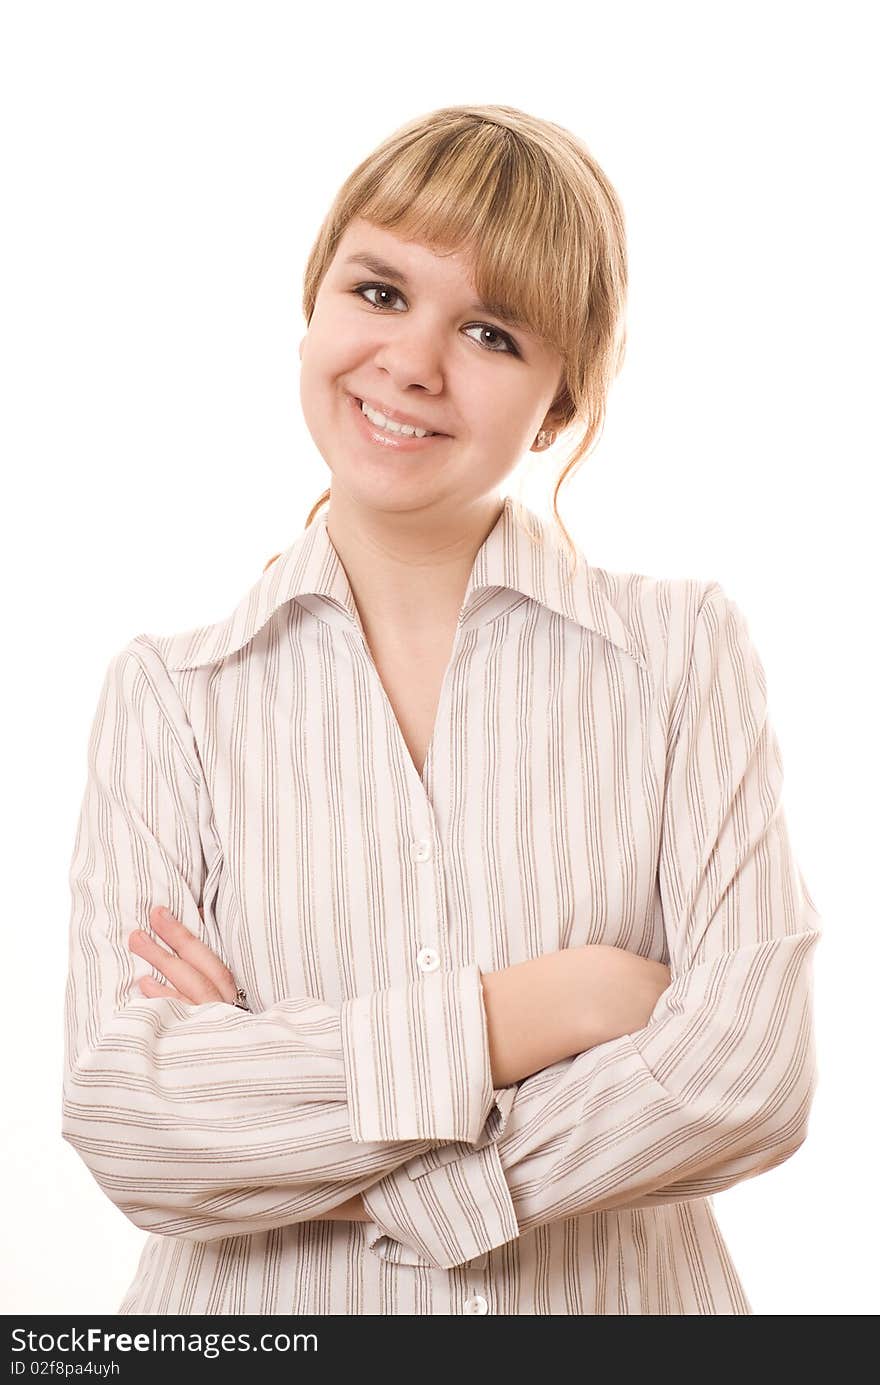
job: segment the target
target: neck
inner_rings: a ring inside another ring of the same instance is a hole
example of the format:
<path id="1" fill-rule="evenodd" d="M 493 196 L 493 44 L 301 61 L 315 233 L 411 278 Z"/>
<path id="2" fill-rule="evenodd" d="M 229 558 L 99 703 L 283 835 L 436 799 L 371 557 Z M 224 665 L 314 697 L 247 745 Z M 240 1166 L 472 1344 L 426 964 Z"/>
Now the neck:
<path id="1" fill-rule="evenodd" d="M 346 497 L 332 492 L 326 516 L 327 533 L 345 570 L 366 634 L 379 631 L 385 636 L 413 639 L 432 630 L 454 624 L 461 609 L 476 554 L 503 511 L 504 500 L 494 493 L 439 517 L 434 510 L 383 512 L 350 503 Z"/>

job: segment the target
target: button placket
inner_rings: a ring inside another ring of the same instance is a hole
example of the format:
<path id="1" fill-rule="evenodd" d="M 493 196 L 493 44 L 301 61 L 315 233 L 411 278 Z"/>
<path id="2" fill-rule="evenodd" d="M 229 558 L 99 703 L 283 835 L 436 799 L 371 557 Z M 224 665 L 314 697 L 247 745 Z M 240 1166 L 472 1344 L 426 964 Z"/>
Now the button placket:
<path id="1" fill-rule="evenodd" d="M 427 833 L 419 837 L 411 838 L 409 845 L 409 857 L 414 863 L 423 864 L 431 861 L 434 856 L 434 844 L 432 836 Z M 442 964 L 441 954 L 437 947 L 425 945 L 419 949 L 416 958 L 416 963 L 420 971 L 426 973 L 436 971 Z M 433 931 L 443 920 L 442 900 L 437 899 L 437 908 L 433 920 Z M 423 899 L 429 892 L 427 886 L 424 892 L 420 892 Z M 435 871 L 434 880 L 436 899 L 437 880 Z"/>

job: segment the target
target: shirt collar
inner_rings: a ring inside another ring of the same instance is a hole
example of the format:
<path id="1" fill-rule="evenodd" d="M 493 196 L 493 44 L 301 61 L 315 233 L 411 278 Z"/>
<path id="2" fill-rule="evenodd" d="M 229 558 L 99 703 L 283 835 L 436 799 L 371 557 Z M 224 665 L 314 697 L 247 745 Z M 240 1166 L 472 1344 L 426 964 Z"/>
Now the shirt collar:
<path id="1" fill-rule="evenodd" d="M 554 523 L 545 521 L 513 496 L 507 496 L 499 518 L 476 554 L 459 617 L 459 626 L 467 628 L 484 623 L 527 598 L 592 631 L 633 657 L 647 671 L 647 662 L 634 635 L 601 586 L 600 570 L 592 568 L 579 550 L 570 580 L 568 552 Z M 213 624 L 193 629 L 157 641 L 170 670 L 181 671 L 219 662 L 242 649 L 261 630 L 279 608 L 294 599 L 331 625 L 362 627 L 346 573 L 327 531 L 326 513 L 323 509 L 297 540 L 271 562 L 228 617 Z"/>

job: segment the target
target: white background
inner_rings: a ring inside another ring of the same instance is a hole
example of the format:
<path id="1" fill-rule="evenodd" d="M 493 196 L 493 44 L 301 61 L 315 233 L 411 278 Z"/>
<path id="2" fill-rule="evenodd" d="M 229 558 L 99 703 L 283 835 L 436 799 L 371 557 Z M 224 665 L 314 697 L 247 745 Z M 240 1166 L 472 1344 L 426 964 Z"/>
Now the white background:
<path id="1" fill-rule="evenodd" d="M 100 681 L 111 656 L 138 632 L 170 633 L 225 617 L 275 554 L 296 540 L 329 474 L 305 427 L 298 398 L 302 268 L 331 198 L 348 172 L 399 124 L 444 104 L 499 102 L 569 126 L 597 156 L 625 205 L 630 253 L 629 348 L 598 450 L 559 499 L 563 520 L 591 561 L 612 568 L 717 579 L 745 613 L 763 664 L 786 771 L 785 808 L 796 853 L 825 925 L 815 964 L 820 1081 L 807 1142 L 785 1165 L 715 1197 L 716 1212 L 757 1315 L 877 1313 L 877 782 L 877 508 L 877 273 L 875 57 L 869 3 L 542 3 L 531 10 L 469 3 L 296 6 L 292 3 L 38 3 L 5 3 L 0 31 L 2 429 L 5 766 L 3 803 L 4 1239 L 0 1309 L 6 1313 L 114 1313 L 146 1239 L 109 1201 L 59 1132 L 69 899 L 67 877 Z M 523 498 L 545 514 L 560 456 L 531 471 Z"/>

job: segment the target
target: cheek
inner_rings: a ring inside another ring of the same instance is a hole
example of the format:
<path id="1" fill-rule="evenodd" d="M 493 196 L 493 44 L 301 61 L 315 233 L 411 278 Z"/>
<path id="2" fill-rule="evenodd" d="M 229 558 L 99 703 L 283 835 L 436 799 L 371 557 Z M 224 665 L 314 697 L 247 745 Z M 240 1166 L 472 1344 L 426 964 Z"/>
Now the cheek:
<path id="1" fill-rule="evenodd" d="M 322 355 L 320 342 L 310 342 L 304 354 L 300 374 L 299 390 L 302 415 L 312 437 L 319 445 L 332 434 L 334 427 L 334 381 L 336 377 L 329 361 Z"/>
<path id="2" fill-rule="evenodd" d="M 303 352 L 303 365 L 309 364 L 312 378 L 325 377 L 341 373 L 362 359 L 364 350 L 368 347 L 367 337 L 357 317 L 333 300 L 324 305 L 316 304 Z"/>
<path id="3" fill-rule="evenodd" d="M 523 389 L 514 381 L 482 378 L 477 387 L 469 386 L 466 416 L 471 422 L 474 433 L 486 442 L 508 443 L 519 438 L 528 425 L 530 416 L 533 411 L 523 396 Z"/>
<path id="4" fill-rule="evenodd" d="M 342 396 L 345 381 L 356 377 L 356 358 L 353 354 L 351 343 L 347 342 L 344 334 L 323 331 L 310 337 L 305 347 L 300 367 L 300 397 L 303 411 L 307 418 L 322 415 L 329 417 Z"/>

